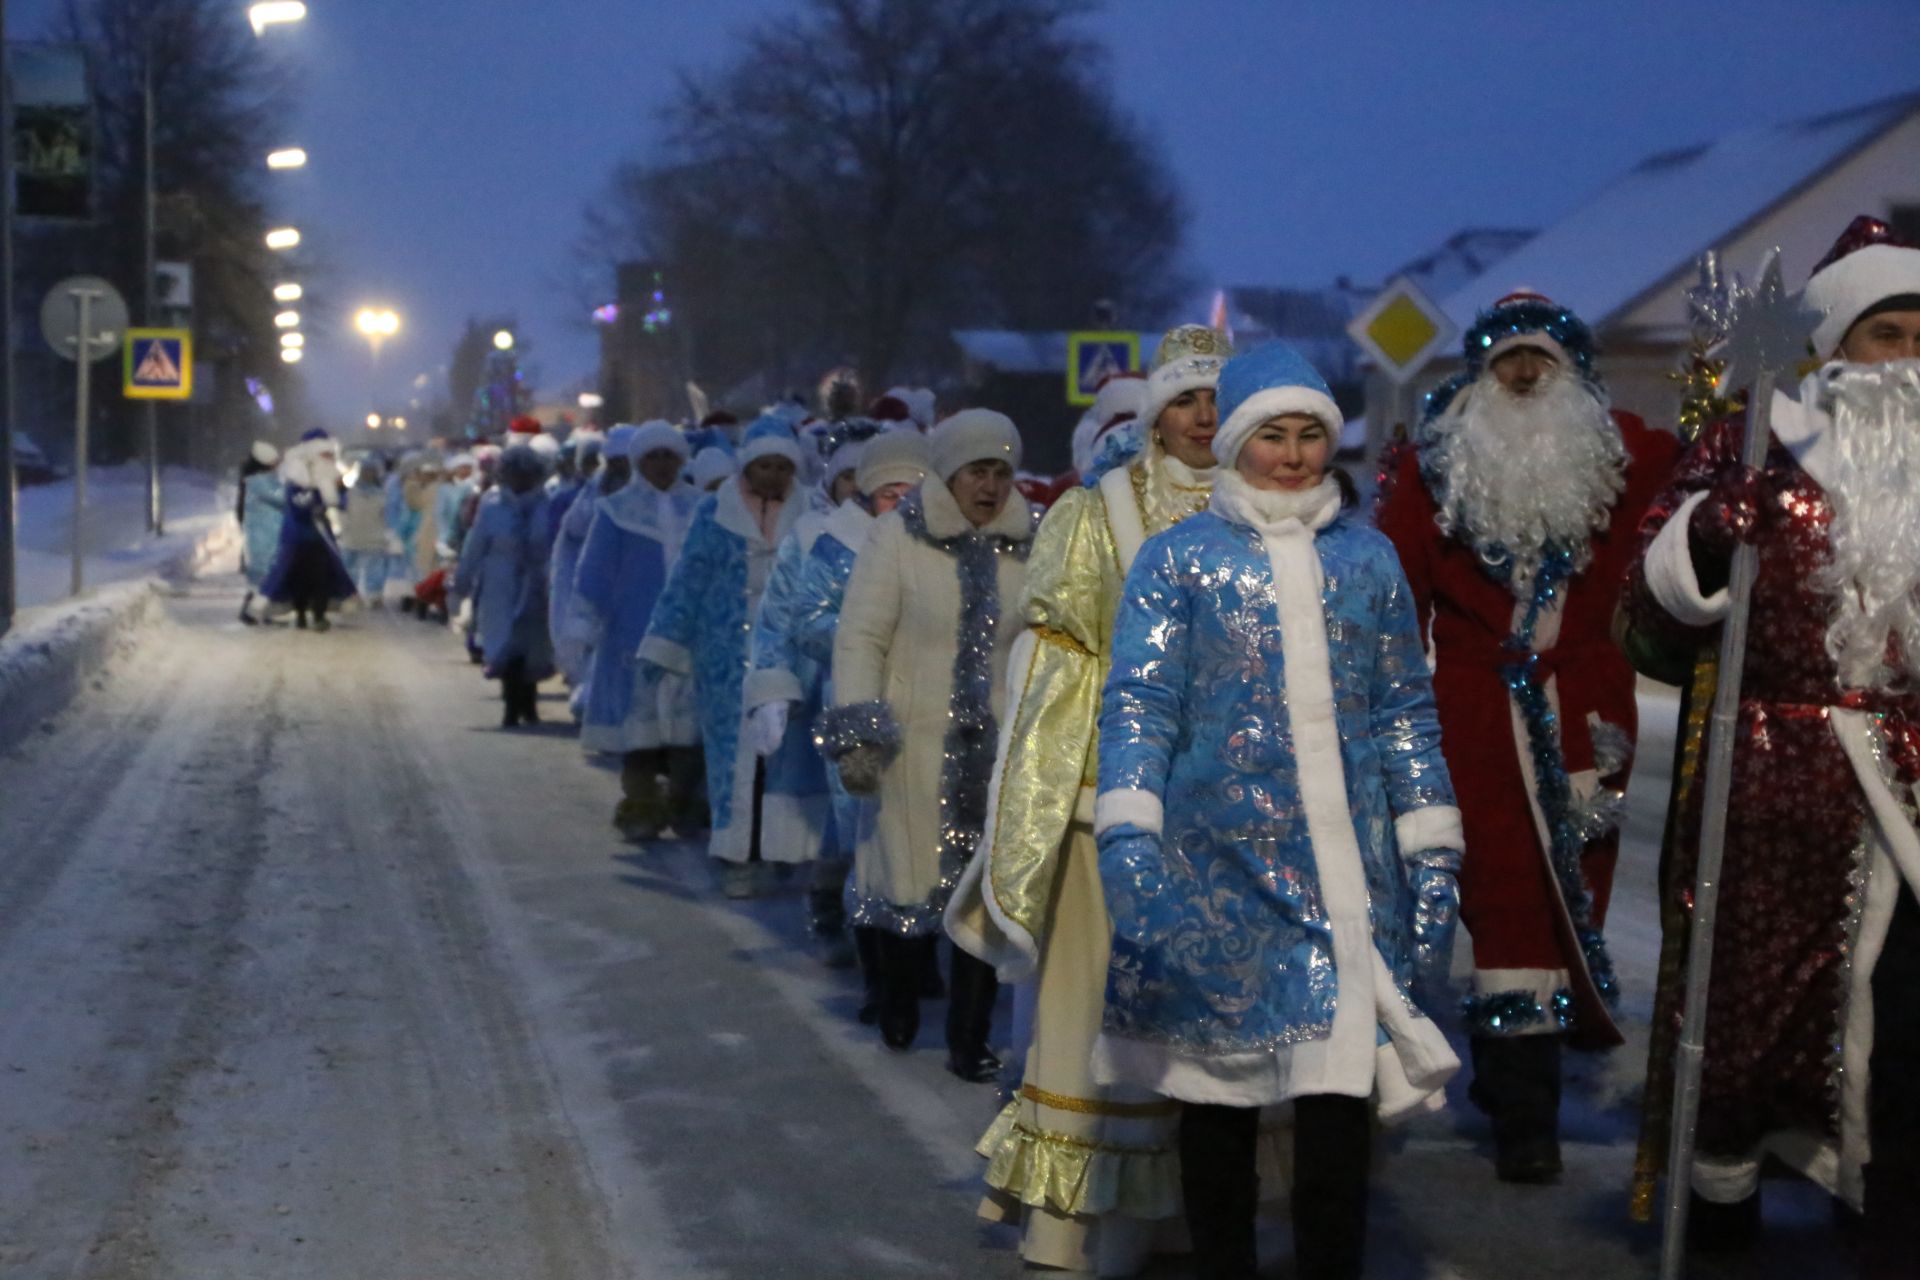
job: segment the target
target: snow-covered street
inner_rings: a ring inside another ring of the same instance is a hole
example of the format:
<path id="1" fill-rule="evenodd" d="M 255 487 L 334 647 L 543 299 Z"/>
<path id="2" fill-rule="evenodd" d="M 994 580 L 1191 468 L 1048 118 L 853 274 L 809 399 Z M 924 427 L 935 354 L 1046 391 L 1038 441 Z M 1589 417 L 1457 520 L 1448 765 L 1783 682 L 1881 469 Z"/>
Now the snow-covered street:
<path id="1" fill-rule="evenodd" d="M 693 845 L 625 846 L 606 821 L 618 788 L 559 727 L 503 734 L 494 694 L 446 631 L 385 612 L 350 614 L 331 635 L 239 626 L 237 577 L 200 579 L 167 603 L 169 616 L 77 706 L 0 761 L 0 1276 L 176 1280 L 709 1276 L 1017 1276 L 1012 1234 L 976 1223 L 980 1162 L 970 1149 L 997 1107 L 994 1091 L 949 1077 L 932 1031 L 913 1054 L 892 1055 L 855 1018 L 857 978 L 823 969 L 806 949 L 798 894 L 740 904 L 723 900 Z M 1581 1062 L 1567 1104 L 1567 1173 L 1558 1187 L 1518 1188 L 1494 1181 L 1484 1124 L 1456 1081 L 1449 1110 L 1384 1141 L 1373 1211 L 1371 1274 L 1387 1277 L 1637 1277 L 1652 1273 L 1658 1236 L 1624 1219 L 1637 1087 L 1657 941 L 1651 884 L 1674 702 L 1650 690 L 1640 781 L 1611 932 L 1637 1043 L 1605 1062 Z M 1836 1275 L 1825 1203 L 1801 1188 L 1770 1195 L 1766 1264 L 1694 1275 Z M 1269 1230 L 1270 1275 L 1288 1275 L 1285 1227 Z"/>

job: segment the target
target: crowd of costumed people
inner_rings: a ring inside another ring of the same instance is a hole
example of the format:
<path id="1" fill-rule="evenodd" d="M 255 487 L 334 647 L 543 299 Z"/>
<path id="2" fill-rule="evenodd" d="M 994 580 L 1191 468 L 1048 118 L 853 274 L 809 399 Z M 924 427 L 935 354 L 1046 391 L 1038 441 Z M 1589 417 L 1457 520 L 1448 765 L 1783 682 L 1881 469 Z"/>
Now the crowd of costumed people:
<path id="1" fill-rule="evenodd" d="M 1689 440 L 1612 405 L 1581 317 L 1534 292 L 1492 299 L 1463 340 L 1461 371 L 1429 395 L 1412 436 L 1388 449 L 1365 504 L 1334 459 L 1344 419 L 1324 379 L 1284 342 L 1235 353 L 1227 334 L 1192 325 L 1165 334 L 1145 374 L 1111 379 L 1073 435 L 1074 470 L 1049 480 L 1024 474 L 1021 429 L 987 407 L 936 415 L 932 393 L 896 388 L 862 415 L 777 408 L 751 422 L 645 423 L 556 441 L 528 421 L 497 448 L 362 462 L 348 484 L 324 435 L 251 461 L 244 491 L 249 603 L 324 630 L 330 607 L 401 578 L 410 609 L 453 621 L 501 694 L 505 728 L 538 720 L 537 686 L 559 676 L 586 751 L 619 761 L 611 821 L 628 840 L 703 839 L 728 897 L 799 892 L 821 961 L 863 975 L 861 1018 L 894 1051 L 917 1043 L 924 1002 L 945 999 L 946 1068 L 969 1083 L 1005 1079 L 1004 1106 L 983 1131 L 984 1219 L 1019 1224 L 1022 1256 L 1037 1267 L 1127 1276 L 1159 1251 L 1189 1250 L 1202 1277 L 1254 1276 L 1257 1219 L 1288 1214 L 1300 1277 L 1361 1276 L 1370 1184 L 1384 1128 L 1440 1108 L 1465 1056 L 1499 1182 L 1539 1185 L 1560 1176 L 1563 1054 L 1620 1047 L 1620 988 L 1605 932 L 1637 725 L 1636 673 L 1689 687 L 1658 893 L 1666 927 L 1635 1191 L 1641 1212 L 1662 1169 L 1700 824 L 1705 708 L 1735 548 L 1759 554 L 1703 1050 L 1690 1245 L 1726 1253 L 1759 1247 L 1762 1166 L 1791 1171 L 1830 1192 L 1869 1276 L 1908 1275 L 1898 1216 L 1920 1193 L 1920 1110 L 1899 1083 L 1920 1073 L 1920 839 L 1914 820 L 1920 744 L 1920 251 L 1865 217 L 1852 224 L 1804 288 L 1820 319 L 1804 378 L 1774 393 L 1772 450 L 1759 470 L 1739 464 L 1746 412 L 1720 403 Z M 995 1053 L 992 1016 L 1001 982 L 1018 985 L 1010 1068 Z M 1463 993 L 1451 973 L 1457 922 L 1470 934 Z"/>

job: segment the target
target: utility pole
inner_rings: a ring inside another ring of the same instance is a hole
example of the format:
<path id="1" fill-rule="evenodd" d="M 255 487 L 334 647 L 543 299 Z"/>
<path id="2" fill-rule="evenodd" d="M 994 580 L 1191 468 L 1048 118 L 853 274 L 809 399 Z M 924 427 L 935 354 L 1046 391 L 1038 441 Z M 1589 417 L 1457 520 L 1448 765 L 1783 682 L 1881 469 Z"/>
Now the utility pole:
<path id="1" fill-rule="evenodd" d="M 143 68 L 144 140 L 144 274 L 142 284 L 142 318 L 147 326 L 159 325 L 156 296 L 157 252 L 157 197 L 155 163 L 154 20 L 151 11 L 145 19 Z M 164 533 L 157 404 L 149 399 L 144 406 L 145 435 L 148 470 L 148 521 L 150 534 L 158 536 Z"/>
<path id="2" fill-rule="evenodd" d="M 14 394 L 13 325 L 13 119 L 10 69 L 5 60 L 5 0 L 0 0 L 0 636 L 4 636 L 12 625 L 18 602 L 16 569 L 17 481 L 13 453 Z"/>

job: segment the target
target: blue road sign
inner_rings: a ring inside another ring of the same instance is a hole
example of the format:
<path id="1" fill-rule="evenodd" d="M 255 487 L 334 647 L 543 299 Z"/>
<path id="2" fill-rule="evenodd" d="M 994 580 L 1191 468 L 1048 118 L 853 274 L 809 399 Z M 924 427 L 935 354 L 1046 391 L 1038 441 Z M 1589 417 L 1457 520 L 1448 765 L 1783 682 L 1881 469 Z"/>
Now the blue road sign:
<path id="1" fill-rule="evenodd" d="M 1068 342 L 1068 400 L 1071 405 L 1085 406 L 1093 404 L 1100 386 L 1106 379 L 1120 373 L 1139 371 L 1139 334 L 1129 332 L 1082 332 L 1070 334 Z"/>

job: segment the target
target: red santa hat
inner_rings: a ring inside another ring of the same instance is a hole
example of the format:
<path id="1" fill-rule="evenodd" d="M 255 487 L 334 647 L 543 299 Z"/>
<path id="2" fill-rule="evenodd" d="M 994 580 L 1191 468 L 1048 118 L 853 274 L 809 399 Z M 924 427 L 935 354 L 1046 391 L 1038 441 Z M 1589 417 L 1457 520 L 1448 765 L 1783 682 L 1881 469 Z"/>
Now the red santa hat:
<path id="1" fill-rule="evenodd" d="M 1813 332 L 1814 351 L 1823 358 L 1834 354 L 1852 326 L 1871 314 L 1890 309 L 1906 309 L 1908 299 L 1915 309 L 1920 309 L 1920 249 L 1896 236 L 1886 222 L 1863 214 L 1854 219 L 1812 273 L 1804 291 L 1805 301 L 1824 316 Z"/>
<path id="2" fill-rule="evenodd" d="M 510 436 L 530 437 L 542 434 L 543 428 L 537 419 L 529 415 L 518 415 L 511 420 L 508 430 Z"/>

